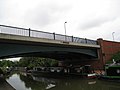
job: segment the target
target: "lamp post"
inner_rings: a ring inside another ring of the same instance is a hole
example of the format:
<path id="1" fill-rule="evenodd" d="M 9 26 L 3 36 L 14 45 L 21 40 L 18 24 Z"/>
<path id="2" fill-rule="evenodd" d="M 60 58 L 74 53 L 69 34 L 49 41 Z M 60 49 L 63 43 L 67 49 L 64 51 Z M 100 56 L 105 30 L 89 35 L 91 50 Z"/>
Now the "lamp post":
<path id="1" fill-rule="evenodd" d="M 66 23 L 68 22 L 64 22 L 64 26 L 65 32 L 65 42 L 67 38 L 66 37 Z"/>
<path id="2" fill-rule="evenodd" d="M 114 33 L 116 32 L 112 32 L 113 42 L 114 40 Z"/>
<path id="3" fill-rule="evenodd" d="M 114 43 L 112 43 L 112 53 L 110 54 L 114 55 Z M 114 40 L 114 33 L 116 32 L 112 32 L 113 42 Z M 114 62 L 114 59 L 113 60 Z"/>

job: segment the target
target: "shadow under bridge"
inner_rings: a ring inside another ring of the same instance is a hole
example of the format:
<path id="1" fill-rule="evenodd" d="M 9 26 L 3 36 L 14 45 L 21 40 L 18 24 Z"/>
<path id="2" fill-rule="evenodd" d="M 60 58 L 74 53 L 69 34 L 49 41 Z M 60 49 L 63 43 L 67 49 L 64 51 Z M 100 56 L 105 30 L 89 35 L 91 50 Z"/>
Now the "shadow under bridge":
<path id="1" fill-rule="evenodd" d="M 97 48 L 88 48 L 68 46 L 54 45 L 45 44 L 41 44 L 29 43 L 29 44 L 24 42 L 24 43 L 8 42 L 2 42 L 0 45 L 0 58 L 18 57 L 28 56 L 41 57 L 48 58 L 52 58 L 58 60 L 92 60 L 98 58 Z"/>

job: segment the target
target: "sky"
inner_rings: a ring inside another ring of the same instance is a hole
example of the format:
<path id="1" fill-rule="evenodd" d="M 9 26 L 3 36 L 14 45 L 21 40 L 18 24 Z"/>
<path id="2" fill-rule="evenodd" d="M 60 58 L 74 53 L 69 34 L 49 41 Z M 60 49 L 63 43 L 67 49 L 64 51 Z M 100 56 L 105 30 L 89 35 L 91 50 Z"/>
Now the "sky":
<path id="1" fill-rule="evenodd" d="M 15 57 L 17 58 L 12 58 L 0 59 L 1 60 L 9 60 L 15 62 L 13 61 L 18 61 L 22 58 L 20 57 Z"/>
<path id="2" fill-rule="evenodd" d="M 103 38 L 105 40 L 113 40 L 113 35 L 115 41 L 120 42 L 120 0 L 0 0 L 0 24 L 5 25 L 15 26 L 18 27 L 29 28 L 42 31 L 54 33 L 53 32 L 60 34 L 65 34 L 64 23 L 64 22 L 68 22 L 66 24 L 66 34 L 72 36 L 70 35 L 82 38 L 86 38 L 96 40 L 99 38 Z"/>

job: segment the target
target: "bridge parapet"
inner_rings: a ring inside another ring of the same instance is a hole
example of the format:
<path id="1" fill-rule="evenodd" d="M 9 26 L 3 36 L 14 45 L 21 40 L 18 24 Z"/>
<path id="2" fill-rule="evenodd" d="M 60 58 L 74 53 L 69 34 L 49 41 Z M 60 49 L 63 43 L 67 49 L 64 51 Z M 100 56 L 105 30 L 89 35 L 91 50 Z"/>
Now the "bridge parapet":
<path id="1" fill-rule="evenodd" d="M 70 36 L 58 34 L 46 32 L 35 30 L 31 30 L 30 28 L 28 29 L 16 27 L 3 25 L 0 25 L 0 33 L 8 34 L 17 35 L 24 36 L 33 37 L 42 38 L 55 40 L 59 40 L 67 42 L 71 42 L 78 43 L 86 44 L 97 45 L 97 41 L 84 38 L 82 38 Z"/>

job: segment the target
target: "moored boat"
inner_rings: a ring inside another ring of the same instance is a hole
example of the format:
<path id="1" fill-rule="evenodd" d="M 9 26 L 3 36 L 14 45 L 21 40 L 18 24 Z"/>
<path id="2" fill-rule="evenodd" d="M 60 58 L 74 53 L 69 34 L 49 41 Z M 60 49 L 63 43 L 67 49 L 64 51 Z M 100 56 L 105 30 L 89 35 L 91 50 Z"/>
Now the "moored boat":
<path id="1" fill-rule="evenodd" d="M 119 81 L 120 81 L 120 63 L 115 63 L 117 62 L 110 64 L 105 66 L 105 73 L 102 75 L 100 75 L 100 79 L 110 80 Z"/>
<path id="2" fill-rule="evenodd" d="M 92 78 L 96 78 L 96 75 L 92 70 L 90 65 L 84 65 L 86 66 L 76 67 L 71 66 L 73 67 L 35 67 L 32 72 L 33 76 L 34 75 L 40 76 L 38 75 L 42 76 L 53 77 L 53 78 L 60 77 L 70 77 L 74 78 L 77 77 Z"/>
<path id="3" fill-rule="evenodd" d="M 96 76 L 97 78 L 96 73 L 91 73 L 93 74 L 88 74 L 88 78 L 96 78 Z"/>

